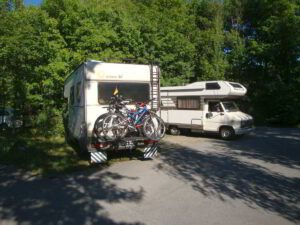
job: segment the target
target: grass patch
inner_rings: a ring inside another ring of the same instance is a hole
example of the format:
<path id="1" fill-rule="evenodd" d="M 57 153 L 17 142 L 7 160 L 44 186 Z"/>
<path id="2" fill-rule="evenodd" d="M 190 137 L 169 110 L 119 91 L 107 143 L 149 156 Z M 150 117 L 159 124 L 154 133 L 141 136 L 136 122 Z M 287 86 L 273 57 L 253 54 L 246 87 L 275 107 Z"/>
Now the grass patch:
<path id="1" fill-rule="evenodd" d="M 34 175 L 52 176 L 69 172 L 77 171 L 100 165 L 98 164 L 91 165 L 89 162 L 89 156 L 85 157 L 79 156 L 75 150 L 76 146 L 71 147 L 70 145 L 66 143 L 65 138 L 61 136 L 56 136 L 46 137 L 39 135 L 35 135 L 29 132 L 25 132 L 14 134 L 10 133 L 6 134 L 0 134 L 0 164 L 13 165 L 31 172 Z M 108 162 L 103 166 L 107 166 L 117 162 L 140 159 L 144 158 L 142 150 L 121 150 L 119 151 L 108 151 Z"/>
<path id="2" fill-rule="evenodd" d="M 0 163 L 12 165 L 28 170 L 34 174 L 47 175 L 52 175 L 75 171 L 90 167 L 88 160 L 79 157 L 73 148 L 66 143 L 64 137 L 51 137 L 33 136 L 29 134 L 20 134 L 14 135 L 12 134 L 0 135 Z"/>

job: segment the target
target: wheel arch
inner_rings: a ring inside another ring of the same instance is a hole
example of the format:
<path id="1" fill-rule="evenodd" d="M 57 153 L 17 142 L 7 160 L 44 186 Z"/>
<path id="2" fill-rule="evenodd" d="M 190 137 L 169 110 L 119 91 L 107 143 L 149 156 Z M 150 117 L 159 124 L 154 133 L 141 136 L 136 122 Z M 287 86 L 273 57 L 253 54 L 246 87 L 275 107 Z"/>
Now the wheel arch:
<path id="1" fill-rule="evenodd" d="M 234 128 L 230 125 L 221 125 L 218 130 L 220 132 L 222 128 L 228 128 L 234 131 L 235 134 Z"/>
<path id="2" fill-rule="evenodd" d="M 232 132 L 232 136 L 228 139 L 234 138 L 236 136 L 235 131 L 233 127 L 229 125 L 221 125 L 218 130 L 219 132 L 217 133 L 221 134 L 222 129 L 226 128 L 231 130 Z"/>

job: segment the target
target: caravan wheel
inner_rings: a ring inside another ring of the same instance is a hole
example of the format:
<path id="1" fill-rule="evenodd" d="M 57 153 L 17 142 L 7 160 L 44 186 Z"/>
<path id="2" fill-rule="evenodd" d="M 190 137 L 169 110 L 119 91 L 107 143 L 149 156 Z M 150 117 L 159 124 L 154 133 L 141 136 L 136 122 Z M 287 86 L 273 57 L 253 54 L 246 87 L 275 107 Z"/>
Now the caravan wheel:
<path id="1" fill-rule="evenodd" d="M 169 131 L 171 135 L 180 135 L 180 131 L 177 127 L 173 126 L 169 128 Z"/>

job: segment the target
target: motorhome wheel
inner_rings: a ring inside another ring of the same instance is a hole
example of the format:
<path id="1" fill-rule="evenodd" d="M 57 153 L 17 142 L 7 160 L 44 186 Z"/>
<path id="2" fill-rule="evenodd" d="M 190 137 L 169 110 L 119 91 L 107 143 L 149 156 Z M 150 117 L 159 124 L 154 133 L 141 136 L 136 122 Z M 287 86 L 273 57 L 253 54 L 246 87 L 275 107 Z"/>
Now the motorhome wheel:
<path id="1" fill-rule="evenodd" d="M 176 127 L 170 127 L 169 130 L 171 135 L 180 135 L 180 130 Z"/>
<path id="2" fill-rule="evenodd" d="M 234 134 L 234 130 L 232 128 L 228 127 L 224 127 L 220 129 L 220 135 L 222 139 L 228 140 L 232 138 L 233 138 Z"/>

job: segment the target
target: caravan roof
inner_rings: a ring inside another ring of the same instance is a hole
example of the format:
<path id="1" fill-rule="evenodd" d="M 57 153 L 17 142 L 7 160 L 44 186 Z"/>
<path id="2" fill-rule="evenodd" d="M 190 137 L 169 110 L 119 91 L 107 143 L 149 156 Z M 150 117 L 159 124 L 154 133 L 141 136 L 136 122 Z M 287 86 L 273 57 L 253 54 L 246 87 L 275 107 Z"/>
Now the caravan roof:
<path id="1" fill-rule="evenodd" d="M 89 80 L 116 80 L 116 79 L 120 81 L 131 81 L 150 82 L 150 66 L 152 65 L 131 64 L 119 63 L 109 63 L 98 61 L 89 61 L 85 63 L 86 71 L 86 79 Z M 158 66 L 154 66 L 152 70 L 158 70 Z"/>
<path id="2" fill-rule="evenodd" d="M 161 87 L 161 96 L 200 96 L 210 98 L 235 98 L 243 96 L 246 94 L 247 90 L 244 86 L 238 83 L 227 81 L 202 81 L 200 82 L 196 82 L 183 86 L 179 86 Z"/>
<path id="3" fill-rule="evenodd" d="M 151 69 L 151 65 L 134 64 L 118 63 L 109 63 L 101 61 L 91 60 L 83 63 L 78 66 L 75 71 L 74 71 L 65 79 L 65 85 L 80 69 L 84 67 L 84 74 L 86 80 L 101 80 L 106 81 L 104 80 L 110 81 L 114 80 L 123 81 L 150 82 L 151 77 L 150 75 Z M 153 66 L 153 72 L 158 74 L 159 66 Z"/>

